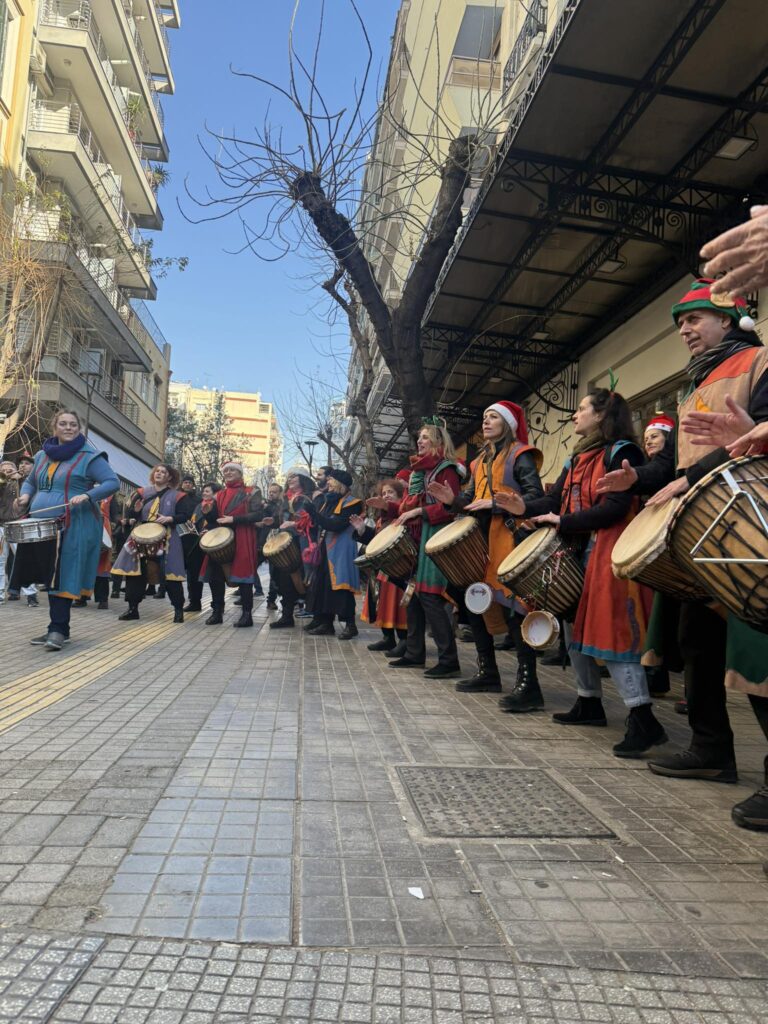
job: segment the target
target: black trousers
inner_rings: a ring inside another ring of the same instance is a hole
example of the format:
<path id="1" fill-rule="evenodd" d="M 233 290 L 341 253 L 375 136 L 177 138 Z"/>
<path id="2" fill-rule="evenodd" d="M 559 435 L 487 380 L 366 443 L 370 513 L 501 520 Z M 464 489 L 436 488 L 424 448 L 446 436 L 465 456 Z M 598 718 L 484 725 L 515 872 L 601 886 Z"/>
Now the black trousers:
<path id="1" fill-rule="evenodd" d="M 220 564 L 209 560 L 208 567 L 209 584 L 212 595 L 212 608 L 222 610 L 225 604 L 226 580 Z M 241 608 L 243 612 L 251 612 L 253 608 L 254 587 L 252 583 L 242 583 L 237 586 L 241 600 Z"/>
<path id="2" fill-rule="evenodd" d="M 297 589 L 292 578 L 291 573 L 280 569 L 274 568 L 272 576 L 276 589 L 281 599 L 282 613 L 285 617 L 292 617 L 296 605 L 302 598 Z"/>
<path id="3" fill-rule="evenodd" d="M 142 601 L 146 593 L 147 587 L 146 577 L 143 573 L 139 576 L 126 576 L 126 599 L 130 607 L 136 606 Z M 178 610 L 183 608 L 184 602 L 183 582 L 166 580 L 163 585 L 173 607 Z"/>
<path id="4" fill-rule="evenodd" d="M 478 615 L 466 609 L 466 615 L 472 632 L 475 645 L 479 655 L 486 656 L 495 655 L 494 638 L 487 628 L 483 615 Z M 512 612 L 508 618 L 508 633 L 513 639 L 518 660 L 535 660 L 536 652 L 523 641 L 521 630 L 522 615 Z"/>
<path id="5" fill-rule="evenodd" d="M 95 601 L 98 602 L 108 601 L 110 590 L 110 579 L 105 577 L 97 577 L 94 584 L 93 596 Z"/>
<path id="6" fill-rule="evenodd" d="M 187 575 L 187 590 L 190 603 L 201 603 L 203 592 L 203 584 L 199 577 L 203 560 L 203 556 L 198 544 L 185 550 L 185 564 Z"/>
<path id="7" fill-rule="evenodd" d="M 688 701 L 688 716 L 692 732 L 691 749 L 709 759 L 724 764 L 733 762 L 735 758 L 733 737 L 726 705 L 725 672 L 726 621 L 701 603 L 685 602 L 681 606 L 679 632 L 679 644 L 684 663 L 685 688 Z"/>
<path id="8" fill-rule="evenodd" d="M 440 664 L 455 664 L 458 660 L 458 656 L 453 626 L 450 616 L 448 602 L 440 595 L 428 593 L 414 593 L 407 607 L 407 633 L 406 656 L 415 661 L 424 661 L 426 656 L 425 633 L 428 622 L 438 650 L 438 660 Z"/>

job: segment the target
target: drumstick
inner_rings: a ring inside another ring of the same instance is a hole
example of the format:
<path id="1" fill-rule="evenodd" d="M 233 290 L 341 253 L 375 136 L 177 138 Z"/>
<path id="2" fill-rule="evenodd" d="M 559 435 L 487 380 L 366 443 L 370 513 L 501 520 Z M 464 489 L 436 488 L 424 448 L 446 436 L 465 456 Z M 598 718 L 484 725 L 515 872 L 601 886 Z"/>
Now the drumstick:
<path id="1" fill-rule="evenodd" d="M 40 509 L 35 509 L 34 511 L 36 514 L 53 510 L 59 508 L 66 508 L 68 503 L 61 503 L 59 504 Z"/>

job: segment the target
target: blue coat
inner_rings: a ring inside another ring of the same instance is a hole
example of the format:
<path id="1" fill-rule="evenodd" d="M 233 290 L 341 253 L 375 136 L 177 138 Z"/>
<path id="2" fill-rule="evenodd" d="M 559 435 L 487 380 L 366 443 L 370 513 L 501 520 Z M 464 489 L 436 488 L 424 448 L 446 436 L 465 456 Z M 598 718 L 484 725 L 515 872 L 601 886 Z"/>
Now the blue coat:
<path id="1" fill-rule="evenodd" d="M 103 528 L 100 501 L 119 490 L 119 481 L 104 456 L 87 440 L 82 449 L 70 459 L 55 463 L 41 450 L 36 454 L 32 471 L 22 486 L 21 493 L 31 496 L 29 516 L 41 519 L 64 517 L 54 584 L 49 592 L 55 596 L 75 599 L 92 594 L 101 550 Z M 51 511 L 38 511 L 54 506 L 65 506 L 72 497 L 88 493 L 89 501 L 75 506 L 55 508 Z"/>

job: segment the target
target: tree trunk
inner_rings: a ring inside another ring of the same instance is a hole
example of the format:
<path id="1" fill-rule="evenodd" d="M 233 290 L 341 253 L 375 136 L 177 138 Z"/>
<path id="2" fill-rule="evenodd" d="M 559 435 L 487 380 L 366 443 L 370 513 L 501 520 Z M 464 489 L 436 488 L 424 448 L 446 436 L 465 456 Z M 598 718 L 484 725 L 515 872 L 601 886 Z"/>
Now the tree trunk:
<path id="1" fill-rule="evenodd" d="M 393 337 L 399 356 L 396 366 L 390 368 L 393 374 L 393 381 L 401 403 L 404 417 L 411 437 L 415 438 L 422 424 L 423 419 L 433 414 L 435 406 L 431 388 L 428 384 L 423 364 L 423 355 L 420 337 L 420 326 L 416 324 L 403 324 L 396 310 L 393 319 Z"/>

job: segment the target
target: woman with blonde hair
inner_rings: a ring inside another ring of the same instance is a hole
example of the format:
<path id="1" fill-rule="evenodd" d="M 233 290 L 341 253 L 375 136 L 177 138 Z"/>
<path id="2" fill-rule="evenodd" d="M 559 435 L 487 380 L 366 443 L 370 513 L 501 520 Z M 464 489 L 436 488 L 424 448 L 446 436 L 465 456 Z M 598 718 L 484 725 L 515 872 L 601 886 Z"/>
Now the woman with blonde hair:
<path id="1" fill-rule="evenodd" d="M 445 504 L 428 493 L 432 483 L 444 484 L 455 498 L 460 488 L 460 477 L 453 444 L 443 419 L 434 417 L 423 422 L 417 440 L 417 454 L 411 457 L 408 490 L 400 505 L 400 515 L 395 522 L 407 525 L 419 551 L 417 564 L 412 582 L 413 592 L 407 607 L 407 638 L 404 656 L 390 661 L 391 667 L 423 667 L 426 661 L 425 632 L 428 623 L 438 650 L 438 663 L 424 673 L 427 678 L 443 678 L 457 674 L 460 670 L 452 619 L 449 612 L 446 587 L 447 579 L 425 552 L 426 543 L 440 528 L 454 518 Z"/>

